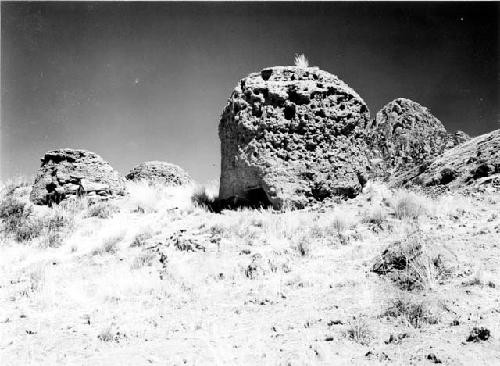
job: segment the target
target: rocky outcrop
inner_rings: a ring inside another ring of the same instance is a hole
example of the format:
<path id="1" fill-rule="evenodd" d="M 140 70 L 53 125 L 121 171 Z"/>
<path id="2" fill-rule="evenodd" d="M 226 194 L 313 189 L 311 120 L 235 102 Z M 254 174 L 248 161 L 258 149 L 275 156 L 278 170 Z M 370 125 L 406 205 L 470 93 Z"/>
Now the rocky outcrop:
<path id="1" fill-rule="evenodd" d="M 70 149 L 66 148 L 47 152 L 41 160 L 41 166 L 37 173 L 33 187 L 30 195 L 30 199 L 33 203 L 41 205 L 51 205 L 54 203 L 58 203 L 68 197 L 86 195 L 104 198 L 115 195 L 123 195 L 125 192 L 124 179 L 104 160 L 98 155 L 90 151 Z"/>
<path id="2" fill-rule="evenodd" d="M 156 183 L 170 185 L 179 185 L 188 184 L 193 181 L 190 177 L 183 169 L 176 165 L 159 161 L 151 161 L 142 163 L 135 167 L 126 175 L 126 179 L 134 181 L 145 181 L 151 183 Z"/>
<path id="3" fill-rule="evenodd" d="M 333 196 L 353 197 L 360 191 L 365 181 L 369 162 L 366 155 L 363 133 L 369 117 L 369 111 L 363 99 L 346 84 L 335 76 L 316 67 L 303 68 L 290 66 L 282 67 L 277 66 L 265 69 L 258 73 L 253 73 L 239 82 L 232 94 L 222 114 L 219 127 L 219 135 L 221 142 L 221 166 L 220 199 L 244 202 L 260 201 L 270 203 L 277 208 L 287 204 L 299 207 Z"/>
<path id="4" fill-rule="evenodd" d="M 500 189 L 500 130 L 495 130 L 491 132 L 471 139 L 445 152 L 428 166 L 422 168 L 422 172 L 417 176 L 411 179 L 410 183 L 418 184 L 425 187 L 438 186 L 446 186 L 452 189 L 464 188 L 473 186 L 490 185 Z"/>
<path id="5" fill-rule="evenodd" d="M 454 135 L 450 135 L 440 121 L 426 108 L 415 102 L 408 99 L 399 98 L 385 105 L 377 114 L 376 118 L 368 127 L 368 137 L 367 141 L 370 148 L 370 155 L 373 166 L 373 176 L 388 178 L 393 185 L 400 185 L 405 183 L 417 174 L 422 165 L 428 163 L 443 153 L 444 151 L 468 140 L 469 136 L 460 130 Z"/>

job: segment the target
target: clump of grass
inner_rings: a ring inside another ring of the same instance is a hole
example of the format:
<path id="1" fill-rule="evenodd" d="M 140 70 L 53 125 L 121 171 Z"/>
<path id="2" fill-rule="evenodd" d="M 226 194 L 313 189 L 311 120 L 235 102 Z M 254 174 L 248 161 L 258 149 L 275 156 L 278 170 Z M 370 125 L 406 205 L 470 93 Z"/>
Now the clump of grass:
<path id="1" fill-rule="evenodd" d="M 429 306 L 424 302 L 415 298 L 416 297 L 405 296 L 393 300 L 386 310 L 382 315 L 385 316 L 402 319 L 408 324 L 415 328 L 419 328 L 424 324 L 436 324 L 438 320 L 432 313 Z"/>
<path id="2" fill-rule="evenodd" d="M 113 341 L 115 336 L 112 331 L 112 327 L 111 326 L 104 329 L 98 334 L 97 338 L 102 341 L 105 342 L 109 342 Z"/>
<path id="3" fill-rule="evenodd" d="M 98 255 L 109 254 L 115 254 L 118 250 L 118 245 L 123 238 L 124 234 L 117 234 L 119 235 L 114 235 L 109 237 L 104 240 L 102 246 L 99 247 L 94 249 L 91 253 L 92 256 Z"/>
<path id="4" fill-rule="evenodd" d="M 346 337 L 351 340 L 357 343 L 364 345 L 368 345 L 370 342 L 372 337 L 372 333 L 367 323 L 364 319 L 360 318 L 354 318 L 352 322 L 351 321 L 348 328 L 346 331 Z"/>
<path id="5" fill-rule="evenodd" d="M 427 214 L 429 210 L 425 207 L 424 199 L 411 192 L 405 191 L 401 191 L 396 195 L 396 199 L 393 203 L 393 208 L 395 212 L 395 217 L 399 219 L 415 219 L 423 215 Z"/>
<path id="6" fill-rule="evenodd" d="M 380 227 L 381 227 L 383 223 L 387 221 L 387 216 L 386 212 L 381 208 L 383 207 L 376 207 L 364 213 L 362 220 L 362 222 L 367 223 L 374 224 Z"/>
<path id="7" fill-rule="evenodd" d="M 308 68 L 309 66 L 309 62 L 305 55 L 303 54 L 296 54 L 294 58 L 294 63 L 296 67 L 303 68 Z"/>
<path id="8" fill-rule="evenodd" d="M 43 287 L 45 283 L 45 267 L 43 264 L 39 264 L 34 267 L 34 269 L 29 273 L 29 277 L 30 289 L 32 292 L 36 292 L 40 291 Z"/>
<path id="9" fill-rule="evenodd" d="M 115 205 L 111 203 L 104 202 L 100 202 L 89 207 L 87 216 L 90 217 L 97 217 L 101 219 L 105 219 L 109 218 L 119 211 L 119 208 Z"/>
<path id="10" fill-rule="evenodd" d="M 348 225 L 345 219 L 338 215 L 333 218 L 331 226 L 335 233 L 339 235 L 343 233 L 348 227 Z"/>
<path id="11" fill-rule="evenodd" d="M 145 266 L 151 266 L 156 256 L 154 253 L 140 253 L 134 260 L 131 266 L 131 270 L 139 269 Z"/>
<path id="12" fill-rule="evenodd" d="M 211 212 L 216 212 L 220 211 L 219 202 L 217 195 L 212 193 L 204 186 L 199 186 L 194 189 L 191 198 L 192 203 L 207 210 Z"/>
<path id="13" fill-rule="evenodd" d="M 145 233 L 140 233 L 135 236 L 134 239 L 130 245 L 130 247 L 141 247 L 145 245 L 146 245 L 148 238 L 149 240 L 152 236 L 153 235 L 149 232 L 143 232 Z"/>
<path id="14" fill-rule="evenodd" d="M 32 205 L 14 197 L 9 196 L 0 203 L 0 218 L 4 226 L 4 232 L 9 235 L 13 235 L 16 241 L 22 242 L 31 240 L 39 236 L 43 228 L 43 224 L 42 220 L 34 215 Z"/>
<path id="15" fill-rule="evenodd" d="M 308 256 L 311 252 L 311 240 L 310 236 L 306 234 L 302 234 L 296 238 L 293 247 L 302 257 Z"/>
<path id="16" fill-rule="evenodd" d="M 66 215 L 62 213 L 57 212 L 45 220 L 45 225 L 47 232 L 45 239 L 45 243 L 47 247 L 54 248 L 60 247 L 63 244 L 65 235 L 65 229 L 71 228 L 73 223 L 72 219 Z"/>

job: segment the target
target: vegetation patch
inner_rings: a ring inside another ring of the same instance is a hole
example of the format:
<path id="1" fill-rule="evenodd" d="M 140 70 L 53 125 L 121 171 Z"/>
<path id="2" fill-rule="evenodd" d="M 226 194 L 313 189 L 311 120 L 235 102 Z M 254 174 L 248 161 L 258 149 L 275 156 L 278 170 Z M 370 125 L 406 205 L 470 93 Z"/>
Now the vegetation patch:
<path id="1" fill-rule="evenodd" d="M 93 205 L 89 207 L 87 216 L 90 217 L 96 217 L 102 219 L 106 219 L 111 217 L 116 213 L 120 211 L 118 207 L 108 202 L 101 202 Z"/>
<path id="2" fill-rule="evenodd" d="M 428 210 L 425 203 L 423 198 L 416 195 L 415 193 L 406 191 L 400 191 L 396 196 L 396 198 L 392 205 L 395 212 L 395 217 L 398 219 L 415 219 L 419 217 L 428 213 Z"/>
<path id="3" fill-rule="evenodd" d="M 13 197 L 8 197 L 0 203 L 0 218 L 4 227 L 4 232 L 8 235 L 13 235 L 17 242 L 22 242 L 31 240 L 39 236 L 43 228 L 43 221 L 34 214 L 32 205 Z"/>
<path id="4" fill-rule="evenodd" d="M 431 287 L 437 282 L 450 276 L 451 268 L 445 262 L 443 254 L 437 253 L 436 244 L 431 238 L 425 237 L 421 231 L 418 230 L 411 234 L 404 240 L 393 243 L 384 250 L 380 257 L 377 258 L 372 268 L 372 272 L 382 275 L 388 276 L 400 289 L 407 290 L 420 290 Z"/>
<path id="5" fill-rule="evenodd" d="M 436 324 L 438 320 L 432 313 L 430 309 L 425 302 L 418 300 L 413 297 L 405 296 L 407 297 L 398 298 L 393 301 L 383 314 L 385 316 L 402 319 L 413 327 L 416 328 L 420 328 L 424 324 Z"/>
<path id="6" fill-rule="evenodd" d="M 346 337 L 351 340 L 357 343 L 364 345 L 368 345 L 372 338 L 372 333 L 367 323 L 364 319 L 360 318 L 356 318 L 350 322 L 349 326 L 346 331 Z"/>

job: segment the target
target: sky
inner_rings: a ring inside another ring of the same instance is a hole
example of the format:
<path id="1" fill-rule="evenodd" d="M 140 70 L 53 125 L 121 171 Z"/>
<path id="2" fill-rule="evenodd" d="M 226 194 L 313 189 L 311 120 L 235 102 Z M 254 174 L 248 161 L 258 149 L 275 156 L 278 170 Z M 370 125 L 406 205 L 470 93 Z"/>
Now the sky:
<path id="1" fill-rule="evenodd" d="M 429 108 L 450 132 L 460 129 L 474 136 L 499 128 L 499 3 L 358 3 L 308 2 L 282 3 L 173 3 L 89 2 L 15 3 L 1 1 L 1 120 L 0 179 L 4 181 L 19 176 L 32 176 L 39 167 L 40 159 L 46 151 L 66 147 L 86 149 L 98 153 L 123 175 L 142 161 L 161 160 L 181 165 L 196 180 L 203 183 L 218 179 L 220 172 L 220 144 L 217 131 L 220 115 L 233 89 L 241 78 L 268 66 L 292 64 L 295 53 L 304 53 L 313 65 L 336 75 L 359 93 L 368 105 L 372 117 L 387 103 L 398 97 L 410 98 Z"/>

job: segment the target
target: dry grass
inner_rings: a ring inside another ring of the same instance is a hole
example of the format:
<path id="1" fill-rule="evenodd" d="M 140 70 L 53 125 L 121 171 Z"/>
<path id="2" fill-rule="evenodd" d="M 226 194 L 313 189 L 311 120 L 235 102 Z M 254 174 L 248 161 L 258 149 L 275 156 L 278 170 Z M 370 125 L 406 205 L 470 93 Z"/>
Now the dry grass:
<path id="1" fill-rule="evenodd" d="M 436 324 L 438 321 L 437 317 L 433 314 L 429 306 L 426 301 L 415 296 L 405 294 L 402 296 L 393 300 L 384 313 L 383 316 L 398 318 L 404 321 L 404 323 L 410 325 L 415 328 L 419 328 L 426 324 Z"/>
<path id="2" fill-rule="evenodd" d="M 416 219 L 423 215 L 429 214 L 429 204 L 426 199 L 412 192 L 400 190 L 396 193 L 392 206 L 395 211 L 395 217 L 399 219 Z"/>
<path id="3" fill-rule="evenodd" d="M 454 364 L 465 363 L 463 343 L 474 327 L 492 330 L 490 339 L 467 342 L 467 353 L 481 364 L 491 364 L 500 354 L 483 342 L 495 342 L 500 317 L 494 310 L 498 281 L 498 248 L 493 245 L 498 224 L 495 220 L 487 221 L 499 208 L 500 200 L 495 197 L 480 200 L 444 197 L 432 202 L 417 194 L 402 190 L 394 192 L 379 184 L 368 184 L 362 196 L 321 211 L 256 209 L 223 210 L 220 214 L 212 212 L 192 199 L 195 187 L 168 187 L 133 184 L 131 194 L 112 202 L 119 209 L 114 214 L 87 218 L 90 207 L 85 200 L 76 200 L 51 208 L 30 206 L 27 199 L 28 190 L 22 187 L 10 196 L 23 203 L 31 219 L 42 219 L 43 227 L 39 235 L 20 245 L 11 233 L 3 238 L 0 259 L 0 303 L 6 336 L 0 347 L 5 364 L 56 363 L 48 350 L 59 349 L 74 364 L 147 364 L 151 363 L 186 364 L 373 364 L 421 362 L 420 354 L 432 346 L 437 356 Z M 375 260 L 387 259 L 382 277 L 370 272 Z M 390 335 L 401 333 L 401 326 L 409 335 L 396 344 L 386 342 Z M 397 242 L 397 250 L 385 257 L 382 253 Z M 217 195 L 208 186 L 203 193 L 210 199 Z M 460 325 L 450 325 L 455 318 Z"/>
<path id="4" fill-rule="evenodd" d="M 357 343 L 364 345 L 369 345 L 370 342 L 373 336 L 368 324 L 366 320 L 361 317 L 354 317 L 354 319 L 349 323 L 349 327 L 346 331 L 346 337 L 351 340 Z"/>
<path id="5" fill-rule="evenodd" d="M 309 62 L 305 55 L 303 54 L 296 54 L 294 60 L 295 67 L 296 66 L 304 69 L 309 67 Z"/>
<path id="6" fill-rule="evenodd" d="M 104 239 L 102 245 L 94 249 L 91 253 L 92 256 L 99 255 L 109 254 L 113 254 L 117 253 L 118 249 L 118 245 L 124 238 L 124 233 L 120 233 L 120 234 L 110 236 Z"/>

